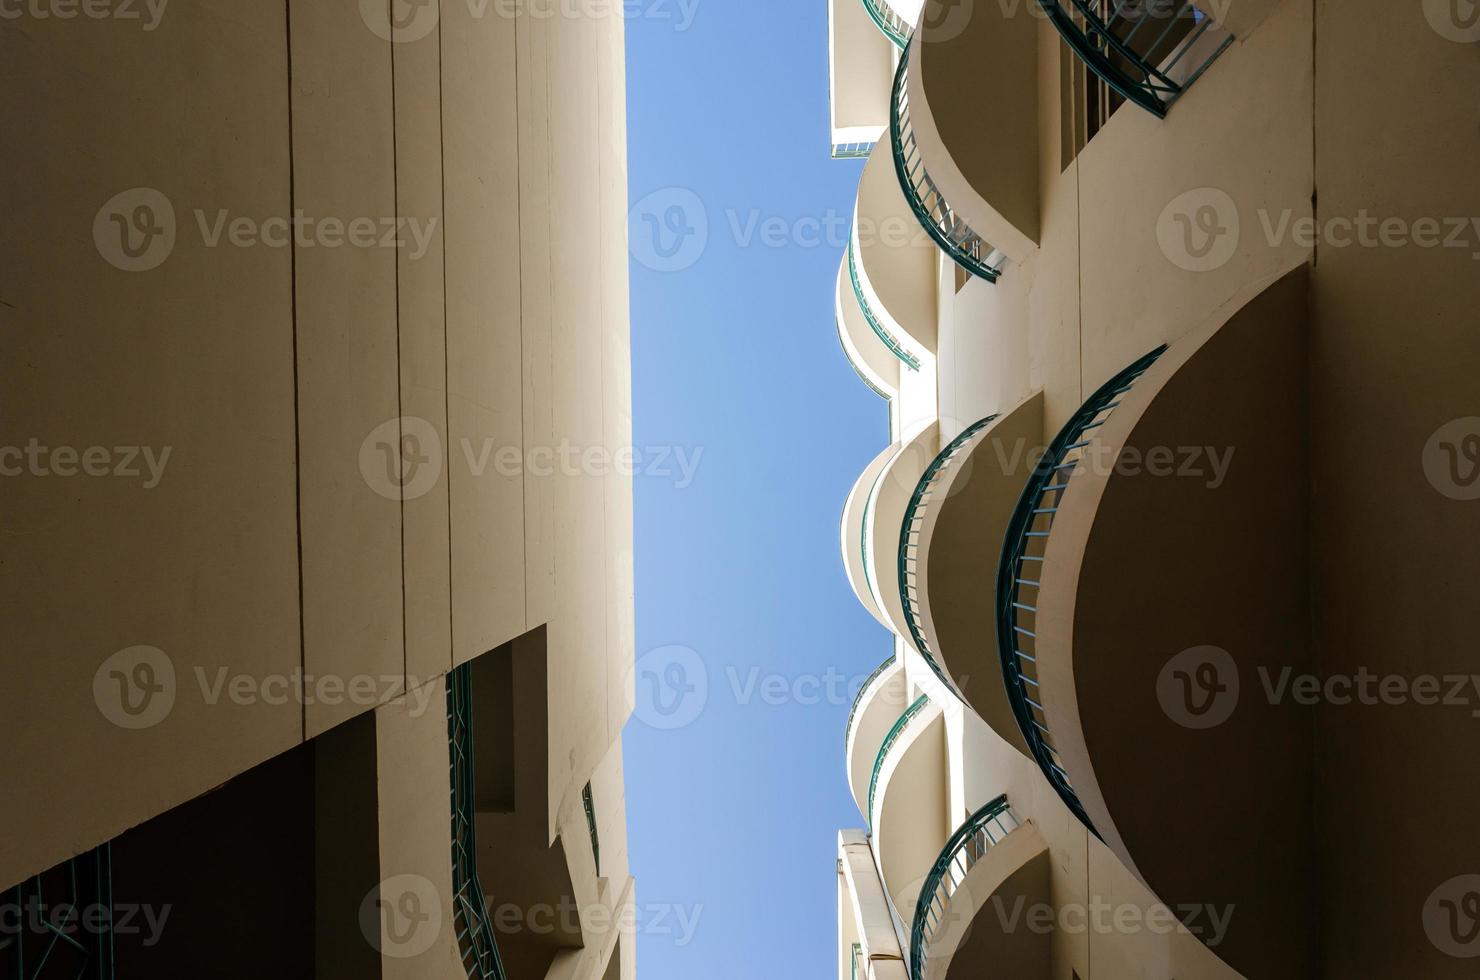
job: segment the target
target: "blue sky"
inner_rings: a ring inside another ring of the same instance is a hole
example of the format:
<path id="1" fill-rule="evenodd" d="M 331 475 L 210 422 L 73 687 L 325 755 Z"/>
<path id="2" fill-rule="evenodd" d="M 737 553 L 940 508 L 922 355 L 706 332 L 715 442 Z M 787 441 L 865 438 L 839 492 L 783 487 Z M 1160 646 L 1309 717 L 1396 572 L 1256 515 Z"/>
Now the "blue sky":
<path id="1" fill-rule="evenodd" d="M 853 374 L 836 337 L 833 291 L 861 165 L 829 158 L 826 4 L 820 0 L 700 0 L 688 29 L 676 30 L 675 5 L 633 1 L 627 26 L 628 132 L 630 166 L 634 442 L 637 447 L 672 447 L 700 460 L 691 485 L 657 467 L 636 480 L 637 713 L 624 734 L 631 857 L 645 919 L 637 953 L 643 980 L 815 980 L 836 970 L 836 830 L 862 823 L 846 788 L 842 736 L 851 697 L 826 691 L 829 673 L 858 682 L 890 653 L 891 641 L 852 596 L 840 562 L 837 523 L 850 484 L 888 440 L 886 405 Z M 700 918 L 689 944 L 665 933 L 654 906 L 682 906 Z"/>

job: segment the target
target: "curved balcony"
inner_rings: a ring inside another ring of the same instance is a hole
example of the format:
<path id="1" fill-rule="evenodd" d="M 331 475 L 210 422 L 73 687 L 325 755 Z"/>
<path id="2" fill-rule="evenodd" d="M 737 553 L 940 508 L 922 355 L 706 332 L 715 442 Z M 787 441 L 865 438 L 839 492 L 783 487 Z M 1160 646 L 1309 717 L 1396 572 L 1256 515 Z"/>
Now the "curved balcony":
<path id="1" fill-rule="evenodd" d="M 919 357 L 909 351 L 902 340 L 883 322 L 866 295 L 859 268 L 855 234 L 848 247 L 846 255 L 847 268 L 855 299 L 870 329 L 881 344 L 908 369 L 914 371 L 919 370 L 921 363 Z"/>
<path id="2" fill-rule="evenodd" d="M 900 599 L 909 636 L 925 662 L 946 687 L 959 695 L 960 691 L 955 682 L 942 667 L 939 657 L 921 629 L 924 598 L 921 587 L 923 544 L 922 535 L 932 498 L 939 492 L 951 465 L 998 416 L 994 414 L 977 422 L 955 437 L 932 461 L 922 475 L 907 505 L 901 527 L 898 555 L 898 572 Z"/>
<path id="3" fill-rule="evenodd" d="M 874 584 L 866 531 L 872 510 L 872 501 L 882 472 L 902 447 L 897 443 L 886 448 L 870 462 L 855 482 L 846 499 L 840 521 L 840 549 L 847 578 L 859 601 L 885 628 L 892 628 L 878 600 Z"/>
<path id="4" fill-rule="evenodd" d="M 877 790 L 884 764 L 895 745 L 905 733 L 909 726 L 930 704 L 928 696 L 921 695 L 900 716 L 885 736 L 878 751 L 870 779 L 867 802 L 867 815 L 872 826 Z"/>
<path id="5" fill-rule="evenodd" d="M 887 400 L 895 397 L 899 391 L 902 362 L 882 340 L 859 301 L 859 291 L 854 285 L 849 270 L 849 260 L 846 254 L 840 265 L 836 288 L 836 318 L 839 341 L 850 364 L 868 388 Z"/>
<path id="6" fill-rule="evenodd" d="M 1305 919 L 1316 900 L 1311 713 L 1264 688 L 1315 671 L 1310 639 L 1307 317 L 1310 306 L 1304 265 L 1274 282 L 1252 286 L 1203 325 L 1135 363 L 1094 394 L 1063 430 L 1026 487 L 1004 544 L 997 598 L 1006 686 L 1034 757 L 1063 802 L 1166 907 L 1182 912 L 1192 906 L 1238 909 L 1212 951 L 1241 975 L 1296 979 L 1318 972 Z M 1195 937 L 1209 941 L 1207 927 L 1184 921 Z"/>
<path id="7" fill-rule="evenodd" d="M 1076 56 L 1117 94 L 1161 118 L 1234 40 L 1233 35 L 1195 4 L 1124 3 L 1120 0 L 1037 0 L 1051 22 Z"/>
<path id="8" fill-rule="evenodd" d="M 472 704 L 472 666 L 469 662 L 447 674 L 447 708 L 451 785 L 451 835 L 454 929 L 463 965 L 470 980 L 506 980 L 477 867 L 476 814 L 477 773 L 474 762 Z"/>
<path id="9" fill-rule="evenodd" d="M 913 909 L 920 885 L 948 835 L 949 827 L 945 718 L 941 705 L 924 696 L 916 699 L 894 722 L 878 747 L 870 780 L 867 807 L 868 822 L 877 853 L 882 881 L 897 910 Z"/>
<path id="10" fill-rule="evenodd" d="M 1052 527 L 1065 493 L 1092 440 L 1090 433 L 1104 425 L 1123 397 L 1166 349 L 1162 347 L 1139 359 L 1095 392 L 1049 445 L 1047 451 L 1029 479 L 1008 526 L 997 583 L 998 647 L 1009 699 L 1030 752 L 1061 799 L 1092 832 L 1096 829 L 1074 789 L 1050 730 L 1039 691 L 1036 620 L 1038 596 Z"/>
<path id="11" fill-rule="evenodd" d="M 906 49 L 897 69 L 891 102 L 890 134 L 893 157 L 900 187 L 914 215 L 936 244 L 957 264 L 973 275 L 994 283 L 1000 277 L 1005 256 L 974 231 L 946 198 L 927 167 L 915 129 L 915 121 L 910 108 L 909 83 L 910 50 Z"/>
<path id="12" fill-rule="evenodd" d="M 898 555 L 899 585 L 908 638 L 937 676 L 1004 740 L 1026 756 L 1029 752 L 1003 686 L 994 680 L 1001 673 L 995 643 L 998 626 L 995 606 L 980 602 L 980 583 L 996 577 L 1003 537 L 1018 499 L 1033 450 L 1042 445 L 1043 395 L 1036 394 L 1004 413 L 983 419 L 958 435 L 924 472 L 906 510 L 901 527 Z"/>
<path id="13" fill-rule="evenodd" d="M 900 569 L 898 558 L 899 536 L 909 503 L 922 475 L 937 454 L 939 447 L 939 423 L 931 422 L 903 441 L 878 473 L 861 517 L 858 552 L 865 574 L 865 581 L 883 624 L 899 637 L 909 637 L 909 633 L 899 581 Z"/>
<path id="14" fill-rule="evenodd" d="M 895 175 L 889 142 L 880 140 L 869 157 L 860 176 L 849 243 L 853 277 L 860 297 L 858 302 L 877 324 L 877 330 L 892 342 L 901 361 L 914 368 L 933 357 L 937 348 L 939 251 L 919 225 Z"/>
<path id="15" fill-rule="evenodd" d="M 908 704 L 908 684 L 903 664 L 892 654 L 865 682 L 857 694 L 848 720 L 845 738 L 845 751 L 850 789 L 860 813 L 866 816 L 868 812 L 867 797 L 877 746 L 881 744 L 899 714 Z"/>
<path id="16" fill-rule="evenodd" d="M 909 949 L 911 980 L 942 980 L 949 976 L 964 977 L 1001 976 L 1024 980 L 1048 979 L 1051 967 L 1051 940 L 1046 932 L 1007 927 L 995 910 L 1049 906 L 1052 900 L 1048 847 L 1032 825 L 1021 824 L 1003 795 L 973 813 L 949 839 L 926 878 L 914 913 Z"/>
<path id="17" fill-rule="evenodd" d="M 1018 96 L 1040 89 L 1039 21 L 1014 4 L 985 3 L 949 5 L 931 0 L 931 8 L 897 65 L 890 100 L 890 135 L 897 179 L 920 224 L 960 267 L 980 278 L 993 282 L 1003 273 L 1005 261 L 1024 262 L 1036 252 L 1041 234 L 1039 128 L 1039 100 Z"/>

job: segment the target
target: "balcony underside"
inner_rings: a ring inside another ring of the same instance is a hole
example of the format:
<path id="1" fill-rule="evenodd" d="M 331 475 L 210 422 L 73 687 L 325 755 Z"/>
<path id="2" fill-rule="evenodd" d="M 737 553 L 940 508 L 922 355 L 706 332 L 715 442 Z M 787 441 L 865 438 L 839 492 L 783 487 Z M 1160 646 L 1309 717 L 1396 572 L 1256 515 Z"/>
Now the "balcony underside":
<path id="1" fill-rule="evenodd" d="M 1266 686 L 1287 671 L 1300 676 L 1311 671 L 1307 607 L 1306 272 L 1304 266 L 1229 305 L 1213 322 L 1172 346 L 1147 370 L 1092 439 L 1091 459 L 1074 470 L 1048 538 L 1036 613 L 1037 673 L 1048 730 L 1084 811 L 1103 840 L 1161 901 L 1180 912 L 1194 905 L 1237 909 L 1216 954 L 1245 976 L 1300 979 L 1314 974 L 1311 717 L 1306 709 L 1266 698 Z"/>
<path id="2" fill-rule="evenodd" d="M 892 628 L 875 595 L 871 555 L 865 545 L 865 523 L 872 514 L 871 502 L 882 471 L 902 448 L 899 444 L 894 444 L 884 450 L 869 463 L 853 486 L 845 502 L 840 525 L 840 551 L 846 575 L 856 597 L 868 612 L 887 628 Z"/>
<path id="3" fill-rule="evenodd" d="M 909 704 L 907 679 L 903 661 L 894 659 L 873 682 L 860 691 L 856 713 L 847 736 L 847 759 L 850 789 L 860 814 L 867 820 L 867 795 L 873 767 L 879 747 L 890 728 Z"/>
<path id="4" fill-rule="evenodd" d="M 1053 907 L 1051 858 L 1048 846 L 1033 823 L 1024 824 L 995 845 L 969 871 L 952 896 L 937 934 L 930 940 L 923 980 L 979 980 L 986 977 L 1009 977 L 1015 980 L 1049 980 L 1052 974 L 1052 932 L 1027 925 L 1034 908 Z"/>
<path id="5" fill-rule="evenodd" d="M 927 26 L 918 32 L 909 52 L 908 95 L 916 141 L 933 183 L 966 225 L 1012 260 L 1022 262 L 1036 249 L 1041 235 L 1039 176 L 1039 102 L 1013 94 L 1038 91 L 1038 17 L 1027 16 L 1027 8 L 997 3 L 977 3 L 966 9 L 962 4 L 929 0 L 926 11 Z"/>
<path id="6" fill-rule="evenodd" d="M 853 288 L 846 254 L 841 262 L 836 291 L 836 312 L 840 342 L 850 363 L 866 385 L 882 397 L 892 399 L 898 397 L 902 362 L 884 344 L 871 327 Z"/>
<path id="7" fill-rule="evenodd" d="M 931 704 L 916 718 L 890 752 L 881 769 L 873 819 L 873 834 L 885 888 L 907 921 L 925 878 L 950 834 L 947 806 L 946 725 L 940 706 Z"/>
<path id="8" fill-rule="evenodd" d="M 853 233 L 859 275 L 867 303 L 886 332 L 897 339 L 909 354 L 922 361 L 935 354 L 937 347 L 937 248 L 918 223 L 895 174 L 892 148 L 888 139 L 883 139 L 873 148 L 860 178 Z"/>
<path id="9" fill-rule="evenodd" d="M 881 472 L 867 520 L 869 527 L 867 556 L 868 568 L 886 624 L 898 637 L 907 638 L 910 632 L 900 589 L 899 536 L 910 503 L 922 475 L 940 450 L 939 424 L 933 421 L 909 438 Z"/>
<path id="10" fill-rule="evenodd" d="M 1038 448 L 1043 445 L 1043 401 L 1041 393 L 1031 397 L 984 428 L 947 469 L 937 489 L 932 491 L 918 533 L 919 559 L 914 563 L 919 627 L 922 639 L 963 700 L 1002 738 L 1025 755 L 1029 752 L 1002 684 L 997 643 L 997 614 L 990 587 L 997 573 L 1003 537 Z"/>

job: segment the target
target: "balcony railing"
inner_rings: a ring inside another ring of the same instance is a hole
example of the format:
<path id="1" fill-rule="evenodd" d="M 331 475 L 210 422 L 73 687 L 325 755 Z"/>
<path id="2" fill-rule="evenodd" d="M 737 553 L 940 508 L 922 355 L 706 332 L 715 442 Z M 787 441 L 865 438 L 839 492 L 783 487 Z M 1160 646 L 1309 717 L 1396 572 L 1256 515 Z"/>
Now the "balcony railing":
<path id="1" fill-rule="evenodd" d="M 1008 804 L 1006 796 L 1000 796 L 972 815 L 949 839 L 923 885 L 916 908 L 910 942 L 910 980 L 923 980 L 928 962 L 929 946 L 946 920 L 951 900 L 970 872 L 989 850 L 1020 825 Z"/>
<path id="2" fill-rule="evenodd" d="M 853 943 L 851 947 L 850 962 L 851 960 L 851 980 L 858 980 L 859 976 L 859 961 L 863 952 L 861 943 Z"/>
<path id="3" fill-rule="evenodd" d="M 840 345 L 843 346 L 845 357 L 849 362 L 858 376 L 871 391 L 887 401 L 890 397 L 887 393 L 866 376 L 863 371 L 848 353 L 848 349 L 843 339 L 845 327 L 842 317 L 837 317 L 837 327 Z"/>
<path id="4" fill-rule="evenodd" d="M 915 28 L 890 7 L 887 0 L 861 0 L 870 17 L 888 39 L 901 50 L 907 46 Z"/>
<path id="5" fill-rule="evenodd" d="M 600 876 L 600 845 L 592 785 L 588 782 L 583 789 L 582 798 L 591 844 L 594 862 L 598 877 Z"/>
<path id="6" fill-rule="evenodd" d="M 920 360 L 909 353 L 878 319 L 867 299 L 861 282 L 855 248 L 851 236 L 847 252 L 848 271 L 855 297 L 862 312 L 872 331 L 884 345 L 891 352 L 911 370 L 919 370 Z"/>
<path id="7" fill-rule="evenodd" d="M 48 980 L 53 977 L 71 980 L 112 980 L 115 974 L 110 844 L 77 856 L 0 894 L 0 953 L 0 976 L 29 980 Z"/>
<path id="8" fill-rule="evenodd" d="M 864 696 L 879 679 L 896 661 L 896 657 L 892 654 L 867 677 L 857 693 L 850 710 L 845 730 L 845 742 L 850 735 L 856 721 Z"/>
<path id="9" fill-rule="evenodd" d="M 451 796 L 451 832 L 454 929 L 460 957 L 470 980 L 506 980 L 477 870 L 476 815 L 476 772 L 474 758 L 471 664 L 464 664 L 447 675 L 447 703 Z"/>
<path id="10" fill-rule="evenodd" d="M 1057 30 L 1085 65 L 1121 96 L 1162 118 L 1173 104 L 1233 41 L 1232 35 L 1214 26 L 1213 19 L 1191 2 L 1166 2 L 1162 0 L 1037 0 Z"/>
<path id="11" fill-rule="evenodd" d="M 905 710 L 884 738 L 875 761 L 871 777 L 868 795 L 868 818 L 872 829 L 875 798 L 879 779 L 885 761 L 893 747 L 907 729 L 911 721 L 921 713 L 929 704 L 929 697 L 923 694 Z"/>
<path id="12" fill-rule="evenodd" d="M 991 283 L 999 278 L 1004 257 L 972 230 L 945 198 L 928 172 L 913 127 L 908 96 L 908 70 L 910 54 L 906 49 L 900 60 L 893 86 L 890 129 L 896 171 L 904 194 L 919 221 L 941 249 L 967 271 Z"/>
<path id="13" fill-rule="evenodd" d="M 1009 701 L 1029 749 L 1060 798 L 1091 831 L 1096 831 L 1075 791 L 1054 744 L 1040 690 L 1036 622 L 1039 592 L 1051 529 L 1075 471 L 1093 439 L 1092 431 L 1105 423 L 1124 395 L 1165 350 L 1165 345 L 1138 360 L 1094 393 L 1049 445 L 1046 454 L 1030 476 L 1005 533 L 1003 552 L 997 579 L 998 642 Z"/>
<path id="14" fill-rule="evenodd" d="M 866 159 L 872 152 L 876 144 L 872 141 L 857 141 L 845 143 L 836 143 L 832 145 L 831 155 L 832 159 Z"/>
<path id="15" fill-rule="evenodd" d="M 873 598 L 875 605 L 879 604 L 871 570 L 871 538 L 870 531 L 872 512 L 879 485 L 886 470 L 881 470 L 871 486 L 861 515 L 860 550 L 866 590 L 869 596 Z"/>
<path id="16" fill-rule="evenodd" d="M 994 414 L 977 422 L 958 435 L 937 455 L 921 477 L 907 507 L 901 529 L 898 560 L 900 594 L 908 630 L 916 648 L 929 667 L 948 689 L 955 690 L 955 685 L 946 674 L 937 651 L 932 649 L 921 628 L 922 599 L 918 585 L 919 556 L 922 530 L 934 492 L 949 470 L 949 466 L 973 437 L 999 417 Z"/>

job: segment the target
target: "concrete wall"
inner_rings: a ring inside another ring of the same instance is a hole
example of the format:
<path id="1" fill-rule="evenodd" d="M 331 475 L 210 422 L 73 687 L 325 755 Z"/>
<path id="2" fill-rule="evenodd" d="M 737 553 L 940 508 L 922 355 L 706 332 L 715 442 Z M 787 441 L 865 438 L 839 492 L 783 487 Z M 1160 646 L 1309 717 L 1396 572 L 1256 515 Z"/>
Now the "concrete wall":
<path id="1" fill-rule="evenodd" d="M 449 668 L 548 623 L 550 762 L 540 821 L 551 834 L 614 744 L 632 705 L 631 484 L 607 467 L 561 462 L 630 445 L 622 16 L 540 18 L 455 2 L 426 6 L 393 36 L 378 5 L 348 0 L 270 7 L 237 0 L 167 7 L 158 24 L 22 16 L 0 33 L 0 126 L 31 135 L 0 150 L 9 176 L 0 204 L 14 219 L 0 235 L 0 447 L 67 447 L 43 472 L 7 451 L 0 486 L 0 574 L 10 699 L 0 717 L 0 777 L 17 800 L 0 835 L 0 884 L 7 885 L 114 836 L 360 714 L 420 692 Z M 446 820 L 411 811 L 382 826 L 432 834 L 446 851 Z M 624 866 L 621 820 L 615 817 L 602 842 Z M 405 755 L 445 782 L 444 761 Z M 300 673 L 328 684 L 300 698 Z M 285 232 L 295 211 L 306 219 L 297 243 Z M 436 723 L 413 743 L 434 754 Z M 401 217 L 400 246 L 384 233 Z"/>

